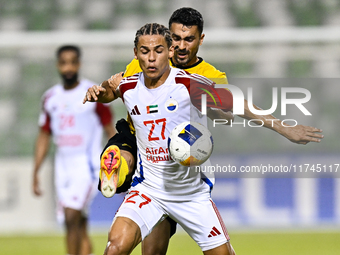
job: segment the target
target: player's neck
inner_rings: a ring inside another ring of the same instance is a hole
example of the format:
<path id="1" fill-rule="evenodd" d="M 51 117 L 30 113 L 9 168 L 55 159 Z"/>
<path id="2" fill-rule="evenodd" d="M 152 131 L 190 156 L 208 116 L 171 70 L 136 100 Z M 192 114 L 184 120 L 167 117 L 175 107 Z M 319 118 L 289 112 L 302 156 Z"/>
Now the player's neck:
<path id="1" fill-rule="evenodd" d="M 170 65 L 166 70 L 161 76 L 156 78 L 152 78 L 148 77 L 144 74 L 144 78 L 145 86 L 150 89 L 154 89 L 160 86 L 165 83 L 165 82 L 169 75 L 171 70 Z"/>

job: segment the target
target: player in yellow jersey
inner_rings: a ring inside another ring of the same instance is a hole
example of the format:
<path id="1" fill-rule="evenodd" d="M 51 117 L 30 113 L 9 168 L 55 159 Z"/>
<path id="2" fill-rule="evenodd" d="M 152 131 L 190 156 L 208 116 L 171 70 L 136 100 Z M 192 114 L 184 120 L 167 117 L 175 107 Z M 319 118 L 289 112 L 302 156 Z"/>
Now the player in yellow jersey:
<path id="1" fill-rule="evenodd" d="M 182 8 L 175 11 L 172 15 L 169 21 L 169 27 L 172 34 L 173 44 L 175 48 L 174 56 L 170 61 L 171 66 L 183 69 L 191 73 L 196 73 L 204 76 L 208 78 L 224 78 L 223 83 L 227 83 L 227 78 L 225 74 L 206 62 L 201 58 L 196 55 L 200 45 L 202 45 L 204 37 L 203 30 L 203 18 L 199 12 L 191 8 Z M 101 160 L 102 169 L 101 180 L 101 191 L 106 196 L 110 196 L 128 189 L 130 184 L 137 160 L 135 136 L 131 134 L 128 124 L 125 120 L 121 120 L 117 124 L 118 135 L 110 139 L 104 150 Z M 169 239 L 175 230 L 176 224 L 171 219 L 162 221 L 142 242 L 142 248 L 143 254 L 166 254 Z M 314 132 L 322 132 L 318 129 L 299 125 L 299 126 L 284 131 L 280 126 L 268 127 L 281 134 L 293 142 L 306 144 L 311 141 L 315 142 L 319 142 L 322 136 Z M 99 96 L 98 86 L 94 86 L 90 89 L 85 97 L 84 101 L 92 101 L 109 102 L 116 98 L 115 89 L 122 78 L 123 72 L 115 75 L 100 85 L 106 88 L 106 93 Z M 127 67 L 124 73 L 125 78 L 141 71 L 138 61 L 135 58 Z M 251 113 L 248 109 L 247 103 L 245 105 L 245 115 L 241 117 L 249 119 L 274 119 L 274 116 L 258 116 Z M 221 117 L 219 111 L 215 111 L 210 109 L 207 115 L 216 115 L 220 117 L 213 116 L 213 118 L 230 119 L 232 116 Z M 107 170 L 111 171 L 111 176 L 106 175 Z M 113 169 L 110 165 L 114 165 Z"/>

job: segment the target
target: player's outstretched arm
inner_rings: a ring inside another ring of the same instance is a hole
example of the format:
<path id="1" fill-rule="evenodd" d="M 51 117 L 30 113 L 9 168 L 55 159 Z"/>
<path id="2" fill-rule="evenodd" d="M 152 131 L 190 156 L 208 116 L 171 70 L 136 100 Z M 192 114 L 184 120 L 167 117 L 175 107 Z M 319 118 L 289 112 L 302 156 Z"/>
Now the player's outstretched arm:
<path id="1" fill-rule="evenodd" d="M 88 101 L 89 102 L 93 102 L 108 103 L 118 98 L 118 97 L 109 86 L 109 85 L 108 81 L 104 81 L 101 85 L 94 85 L 88 89 L 84 98 L 83 102 L 84 104 Z"/>
<path id="2" fill-rule="evenodd" d="M 245 99 L 244 104 L 245 114 L 239 116 L 249 120 L 255 119 L 259 121 L 253 121 L 257 124 L 263 125 L 263 126 L 273 130 L 278 133 L 282 135 L 292 142 L 299 144 L 306 144 L 310 142 L 321 142 L 321 140 L 324 136 L 321 134 L 322 130 L 314 127 L 299 125 L 293 127 L 286 124 L 283 126 L 280 120 L 271 115 L 257 115 L 251 112 L 248 107 L 248 103 Z M 255 109 L 261 110 L 260 108 L 254 105 Z"/>

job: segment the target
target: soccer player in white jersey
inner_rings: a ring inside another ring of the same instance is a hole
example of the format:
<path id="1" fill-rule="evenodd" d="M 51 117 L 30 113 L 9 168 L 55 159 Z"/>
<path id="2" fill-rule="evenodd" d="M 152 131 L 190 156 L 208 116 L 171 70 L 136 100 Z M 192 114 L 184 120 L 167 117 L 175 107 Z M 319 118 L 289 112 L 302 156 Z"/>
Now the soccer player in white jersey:
<path id="1" fill-rule="evenodd" d="M 104 129 L 108 137 L 114 136 L 115 130 L 112 123 L 112 114 L 109 107 L 100 103 L 82 105 L 81 100 L 89 87 L 93 85 L 91 81 L 84 79 L 78 79 L 78 73 L 80 66 L 80 50 L 77 46 L 65 45 L 57 49 L 57 66 L 63 82 L 54 86 L 45 92 L 42 99 L 42 108 L 39 121 L 40 131 L 36 140 L 35 155 L 35 162 L 33 176 L 33 192 L 38 196 L 42 194 L 38 172 L 43 161 L 48 151 L 51 136 L 56 146 L 55 165 L 55 183 L 58 200 L 58 205 L 61 209 L 61 215 L 65 222 L 66 232 L 67 253 L 74 255 L 87 255 L 92 253 L 91 243 L 87 231 L 87 210 L 95 194 L 99 166 L 98 161 L 102 146 L 102 134 Z"/>
<path id="2" fill-rule="evenodd" d="M 129 112 L 137 108 L 139 113 L 131 116 L 136 130 L 138 153 L 138 166 L 134 177 L 132 186 L 116 215 L 110 230 L 108 244 L 104 254 L 130 254 L 134 247 L 148 235 L 154 227 L 166 218 L 170 217 L 181 225 L 198 244 L 201 248 L 204 254 L 210 255 L 217 254 L 235 254 L 229 242 L 229 237 L 224 224 L 210 196 L 210 187 L 201 177 L 200 173 L 176 163 L 168 157 L 167 144 L 167 138 L 171 130 L 181 122 L 192 120 L 205 124 L 207 118 L 200 113 L 200 97 L 203 92 L 199 87 L 209 90 L 212 94 L 221 96 L 221 102 L 216 107 L 228 111 L 232 106 L 232 96 L 230 92 L 224 89 L 214 89 L 214 84 L 203 76 L 193 75 L 179 69 L 171 68 L 168 59 L 173 55 L 173 49 L 170 31 L 161 24 L 147 24 L 136 32 L 134 53 L 139 62 L 143 72 L 133 76 L 123 79 L 119 87 L 120 95 Z M 148 150 L 158 148 L 159 154 L 166 160 L 157 162 L 148 160 Z M 176 102 L 177 107 L 172 111 L 166 111 L 166 105 L 171 102 Z M 215 230 L 216 236 L 210 235 L 211 229 Z M 105 92 L 105 88 L 99 87 L 99 92 Z M 211 103 L 208 99 L 207 105 L 211 107 Z M 151 106 L 154 111 L 147 111 Z"/>

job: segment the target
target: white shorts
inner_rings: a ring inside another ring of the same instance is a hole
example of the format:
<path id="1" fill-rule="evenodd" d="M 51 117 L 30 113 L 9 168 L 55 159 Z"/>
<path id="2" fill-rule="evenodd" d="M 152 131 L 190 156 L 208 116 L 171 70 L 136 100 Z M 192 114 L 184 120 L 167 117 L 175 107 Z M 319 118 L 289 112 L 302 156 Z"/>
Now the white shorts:
<path id="1" fill-rule="evenodd" d="M 170 217 L 181 225 L 181 226 L 193 239 L 200 247 L 204 251 L 215 248 L 229 241 L 230 239 L 224 223 L 214 203 L 208 194 L 202 194 L 197 196 L 196 200 L 186 201 L 163 201 L 156 198 L 139 190 L 137 185 L 126 195 L 124 200 L 115 217 L 126 217 L 132 220 L 140 227 L 142 238 L 143 239 L 149 234 L 155 226 L 167 217 Z"/>
<path id="2" fill-rule="evenodd" d="M 64 156 L 56 155 L 55 162 L 55 184 L 57 193 L 58 205 L 58 220 L 63 222 L 63 208 L 69 208 L 82 211 L 85 217 L 87 215 L 90 204 L 97 193 L 98 175 L 97 173 L 99 169 L 94 172 L 89 162 L 89 159 L 84 155 L 80 155 Z"/>

